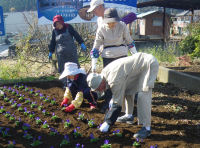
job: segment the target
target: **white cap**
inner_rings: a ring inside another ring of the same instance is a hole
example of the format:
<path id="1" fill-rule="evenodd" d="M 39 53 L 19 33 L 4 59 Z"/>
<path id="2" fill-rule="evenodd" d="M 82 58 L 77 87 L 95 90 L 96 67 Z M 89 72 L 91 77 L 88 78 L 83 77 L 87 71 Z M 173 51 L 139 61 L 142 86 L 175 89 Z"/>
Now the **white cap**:
<path id="1" fill-rule="evenodd" d="M 86 11 L 88 12 L 92 12 L 97 6 L 104 4 L 104 1 L 102 0 L 91 0 L 90 4 L 90 8 Z"/>
<path id="2" fill-rule="evenodd" d="M 102 78 L 100 74 L 94 73 L 90 73 L 87 78 L 87 82 L 89 87 L 94 91 L 98 88 L 102 81 Z"/>
<path id="3" fill-rule="evenodd" d="M 67 76 L 71 75 L 75 75 L 81 73 L 86 74 L 85 70 L 80 68 L 81 69 L 79 69 L 77 64 L 72 62 L 69 62 L 65 63 L 65 68 L 63 72 L 60 76 L 59 79 L 62 79 Z"/>

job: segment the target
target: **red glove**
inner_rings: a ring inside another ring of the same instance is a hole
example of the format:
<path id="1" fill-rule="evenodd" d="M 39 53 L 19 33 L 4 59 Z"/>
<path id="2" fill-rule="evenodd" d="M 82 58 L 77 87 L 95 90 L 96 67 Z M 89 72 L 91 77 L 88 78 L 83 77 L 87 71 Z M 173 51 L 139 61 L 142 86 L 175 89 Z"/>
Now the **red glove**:
<path id="1" fill-rule="evenodd" d="M 68 103 L 69 99 L 65 98 L 64 99 L 60 105 L 61 106 L 62 106 Z"/>
<path id="2" fill-rule="evenodd" d="M 70 105 L 69 106 L 65 108 L 65 112 L 70 112 L 74 110 L 75 108 L 76 107 L 72 104 Z"/>

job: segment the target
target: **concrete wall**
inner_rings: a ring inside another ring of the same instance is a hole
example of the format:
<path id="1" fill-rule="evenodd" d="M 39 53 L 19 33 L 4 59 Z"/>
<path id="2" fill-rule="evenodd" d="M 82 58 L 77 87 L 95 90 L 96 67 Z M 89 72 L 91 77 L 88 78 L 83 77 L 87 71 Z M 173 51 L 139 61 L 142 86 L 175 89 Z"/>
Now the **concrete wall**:
<path id="1" fill-rule="evenodd" d="M 200 78 L 198 77 L 187 74 L 173 70 L 160 66 L 159 69 L 158 75 L 157 78 L 159 82 L 167 83 L 171 83 L 178 87 L 183 88 L 185 88 L 189 90 L 200 91 Z"/>

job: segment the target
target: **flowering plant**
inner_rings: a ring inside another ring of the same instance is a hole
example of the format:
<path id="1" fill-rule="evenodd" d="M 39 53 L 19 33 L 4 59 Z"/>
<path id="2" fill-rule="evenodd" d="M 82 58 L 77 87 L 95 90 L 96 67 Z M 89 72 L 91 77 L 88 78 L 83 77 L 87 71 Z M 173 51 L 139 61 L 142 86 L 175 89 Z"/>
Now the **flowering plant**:
<path id="1" fill-rule="evenodd" d="M 7 128 L 6 127 L 5 131 L 3 127 L 0 127 L 0 131 L 3 137 L 3 138 L 11 136 L 8 134 L 8 131 L 11 129 Z"/>
<path id="2" fill-rule="evenodd" d="M 64 128 L 70 127 L 71 125 L 71 124 L 70 120 L 67 119 L 65 123 L 64 121 Z"/>
<path id="3" fill-rule="evenodd" d="M 15 96 L 18 97 L 20 96 L 18 91 L 17 90 Z"/>
<path id="4" fill-rule="evenodd" d="M 17 88 L 21 89 L 24 89 L 24 85 L 22 83 L 22 85 Z"/>
<path id="5" fill-rule="evenodd" d="M 16 143 L 15 143 L 14 139 L 13 141 L 8 141 L 8 148 L 14 148 Z"/>
<path id="6" fill-rule="evenodd" d="M 25 98 L 25 102 L 26 104 L 30 104 L 31 103 L 30 98 L 26 99 Z"/>
<path id="7" fill-rule="evenodd" d="M 29 129 L 30 129 L 30 125 L 26 123 L 23 123 L 22 128 L 25 132 L 26 131 Z"/>
<path id="8" fill-rule="evenodd" d="M 53 105 L 57 104 L 56 103 L 55 97 L 53 100 L 52 99 L 50 103 Z"/>
<path id="9" fill-rule="evenodd" d="M 21 122 L 21 118 L 19 118 L 19 119 L 15 121 L 15 125 L 18 126 L 19 126 Z"/>
<path id="10" fill-rule="evenodd" d="M 31 134 L 30 135 L 27 131 L 23 131 L 25 132 L 23 136 L 25 139 L 29 140 L 33 138 Z"/>
<path id="11" fill-rule="evenodd" d="M 29 116 L 27 115 L 31 112 L 29 110 L 28 112 L 26 107 L 24 107 L 24 115 L 27 116 Z"/>
<path id="12" fill-rule="evenodd" d="M 14 121 L 15 119 L 15 117 L 13 113 L 9 118 L 10 121 Z"/>
<path id="13" fill-rule="evenodd" d="M 83 122 L 84 118 L 84 113 L 83 115 L 80 111 L 77 119 L 80 120 L 82 120 Z"/>
<path id="14" fill-rule="evenodd" d="M 111 148 L 111 144 L 109 144 L 109 140 L 105 140 L 103 146 L 102 144 L 101 148 Z"/>
<path id="15" fill-rule="evenodd" d="M 34 96 L 38 96 L 40 92 L 40 90 L 37 90 Z"/>
<path id="16" fill-rule="evenodd" d="M 45 97 L 41 92 L 40 94 L 40 98 L 41 100 L 45 99 Z"/>
<path id="17" fill-rule="evenodd" d="M 92 143 L 96 143 L 99 139 L 94 137 L 94 136 L 91 132 L 90 137 L 90 142 Z"/>
<path id="18" fill-rule="evenodd" d="M 43 101 L 47 103 L 48 102 L 50 102 L 50 100 L 47 96 Z"/>
<path id="19" fill-rule="evenodd" d="M 133 146 L 138 147 L 142 146 L 141 145 L 139 139 L 137 138 L 135 142 L 134 141 Z"/>
<path id="20" fill-rule="evenodd" d="M 50 126 L 47 124 L 47 121 L 43 121 L 45 122 L 43 123 L 42 128 L 46 129 L 47 128 Z"/>
<path id="21" fill-rule="evenodd" d="M 3 106 L 1 106 L 0 111 L 1 114 L 5 112 L 5 110 Z"/>
<path id="22" fill-rule="evenodd" d="M 42 104 L 43 106 L 42 102 L 38 107 L 38 110 L 41 111 L 43 109 Z"/>
<path id="23" fill-rule="evenodd" d="M 17 105 L 16 101 L 14 101 L 11 106 L 11 108 L 16 108 L 17 106 Z"/>
<path id="24" fill-rule="evenodd" d="M 5 102 L 8 102 L 9 100 L 6 96 L 4 99 Z"/>
<path id="25" fill-rule="evenodd" d="M 21 106 L 21 104 L 18 104 L 17 107 L 18 107 L 18 111 L 23 112 L 24 110 Z"/>
<path id="26" fill-rule="evenodd" d="M 29 114 L 29 118 L 32 119 L 35 117 L 35 113 L 33 112 Z"/>
<path id="27" fill-rule="evenodd" d="M 24 95 L 22 95 L 20 94 L 19 100 L 22 101 L 24 101 Z"/>
<path id="28" fill-rule="evenodd" d="M 18 86 L 18 84 L 16 84 L 12 87 L 17 88 Z"/>
<path id="29" fill-rule="evenodd" d="M 17 94 L 16 93 L 15 89 L 13 89 L 11 93 L 13 95 Z"/>
<path id="30" fill-rule="evenodd" d="M 31 104 L 31 108 L 35 108 L 37 106 L 36 102 L 32 102 Z"/>
<path id="31" fill-rule="evenodd" d="M 41 136 L 38 136 L 38 139 L 35 139 L 34 137 L 33 141 L 34 142 L 30 145 L 34 147 L 37 146 L 38 146 L 42 144 L 41 140 Z"/>
<path id="32" fill-rule="evenodd" d="M 50 114 L 45 110 L 42 111 L 42 113 L 46 116 Z"/>
<path id="33" fill-rule="evenodd" d="M 57 130 L 53 128 L 50 128 L 50 136 L 54 136 L 58 134 L 59 134 Z"/>
<path id="34" fill-rule="evenodd" d="M 10 117 L 10 112 L 7 112 L 3 115 L 7 118 Z"/>
<path id="35" fill-rule="evenodd" d="M 80 127 L 77 127 L 77 129 L 74 129 L 74 133 L 73 134 L 75 138 L 77 138 L 82 136 L 78 131 L 80 129 Z M 78 130 L 77 130 L 78 129 Z"/>
<path id="36" fill-rule="evenodd" d="M 88 123 L 89 127 L 94 127 L 95 126 L 94 121 L 93 119 L 89 120 Z"/>
<path id="37" fill-rule="evenodd" d="M 153 146 L 155 145 L 151 145 L 150 148 L 158 148 L 158 145 Z"/>
<path id="38" fill-rule="evenodd" d="M 117 131 L 113 131 L 113 135 L 115 135 L 119 137 L 122 137 L 122 133 L 120 133 L 120 130 L 115 130 Z"/>
<path id="39" fill-rule="evenodd" d="M 8 90 L 8 92 L 12 92 L 12 88 L 10 87 L 6 90 Z"/>
<path id="40" fill-rule="evenodd" d="M 70 144 L 70 141 L 68 135 L 65 135 L 64 138 L 60 144 L 60 147 L 65 146 Z"/>
<path id="41" fill-rule="evenodd" d="M 36 124 L 41 124 L 42 122 L 42 120 L 38 117 L 34 118 L 36 119 Z"/>
<path id="42" fill-rule="evenodd" d="M 58 118 L 57 114 L 56 116 L 55 113 L 52 113 L 52 115 L 51 119 L 54 121 L 56 121 Z"/>
<path id="43" fill-rule="evenodd" d="M 29 94 L 33 94 L 34 92 L 32 88 L 29 92 Z"/>
<path id="44" fill-rule="evenodd" d="M 27 86 L 25 86 L 25 91 L 27 92 L 29 90 Z"/>

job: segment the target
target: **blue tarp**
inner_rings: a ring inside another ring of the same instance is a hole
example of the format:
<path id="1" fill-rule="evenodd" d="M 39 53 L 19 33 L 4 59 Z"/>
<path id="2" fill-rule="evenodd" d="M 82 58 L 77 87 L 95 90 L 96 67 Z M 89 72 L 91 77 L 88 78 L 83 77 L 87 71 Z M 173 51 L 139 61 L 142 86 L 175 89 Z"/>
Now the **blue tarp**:
<path id="1" fill-rule="evenodd" d="M 0 5 L 0 36 L 4 36 L 5 34 L 4 22 L 3 15 L 3 9 Z"/>

